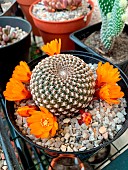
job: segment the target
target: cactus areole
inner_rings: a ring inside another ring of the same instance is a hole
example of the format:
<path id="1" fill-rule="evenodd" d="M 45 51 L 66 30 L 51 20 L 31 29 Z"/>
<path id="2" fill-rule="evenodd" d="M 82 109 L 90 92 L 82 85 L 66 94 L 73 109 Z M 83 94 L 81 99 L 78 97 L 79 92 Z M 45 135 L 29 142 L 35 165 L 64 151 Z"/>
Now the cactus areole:
<path id="1" fill-rule="evenodd" d="M 113 46 L 115 38 L 122 33 L 125 24 L 126 16 L 126 9 L 128 6 L 128 1 L 126 0 L 98 0 L 100 10 L 101 14 L 102 21 L 101 32 L 101 42 L 102 42 L 104 46 L 107 51 L 111 50 Z"/>

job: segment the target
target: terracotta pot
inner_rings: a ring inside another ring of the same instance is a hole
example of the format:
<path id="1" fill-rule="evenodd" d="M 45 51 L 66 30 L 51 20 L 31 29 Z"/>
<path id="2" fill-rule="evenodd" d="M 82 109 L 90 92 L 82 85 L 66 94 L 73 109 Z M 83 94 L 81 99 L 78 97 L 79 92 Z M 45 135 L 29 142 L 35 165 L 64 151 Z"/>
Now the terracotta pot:
<path id="1" fill-rule="evenodd" d="M 60 154 L 58 157 L 53 159 L 51 163 L 51 167 L 49 166 L 48 170 L 52 170 L 53 167 L 53 169 L 55 168 L 56 170 L 58 169 L 57 167 L 58 165 L 59 169 L 64 169 L 62 170 L 71 169 L 86 170 L 87 170 L 84 165 L 80 160 L 79 158 L 75 157 L 75 155 L 71 154 Z"/>
<path id="2" fill-rule="evenodd" d="M 32 27 L 33 34 L 37 36 L 40 36 L 38 29 L 35 25 L 31 16 L 29 13 L 29 8 L 32 3 L 36 1 L 34 0 L 16 0 L 20 6 L 23 13 L 28 21 L 31 23 Z"/>
<path id="3" fill-rule="evenodd" d="M 33 15 L 32 10 L 33 6 L 39 2 L 40 2 L 40 0 L 36 0 L 31 6 L 30 5 L 29 12 L 32 17 L 35 24 L 39 30 L 40 34 L 42 37 L 45 44 L 56 38 L 58 39 L 61 38 L 62 42 L 61 52 L 62 51 L 67 50 L 71 50 L 75 49 L 75 44 L 69 39 L 69 35 L 73 32 L 84 27 L 88 25 L 91 19 L 92 13 L 94 9 L 94 3 L 90 0 L 88 0 L 92 8 L 88 14 L 87 15 L 87 19 L 85 23 L 84 20 L 84 16 L 82 16 L 78 18 L 66 21 L 59 21 L 61 22 L 53 21 L 47 21 L 39 19 Z"/>

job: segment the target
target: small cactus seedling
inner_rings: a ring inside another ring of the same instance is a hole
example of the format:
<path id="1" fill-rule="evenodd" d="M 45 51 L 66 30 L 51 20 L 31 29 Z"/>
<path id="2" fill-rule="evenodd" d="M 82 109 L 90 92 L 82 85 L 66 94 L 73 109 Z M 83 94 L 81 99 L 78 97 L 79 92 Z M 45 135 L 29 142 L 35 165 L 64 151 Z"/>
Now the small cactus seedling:
<path id="1" fill-rule="evenodd" d="M 100 10 L 101 14 L 102 21 L 101 32 L 101 41 L 103 44 L 106 50 L 106 51 L 110 51 L 112 48 L 116 37 L 120 35 L 122 32 L 125 25 L 126 13 L 126 9 L 128 6 L 128 1 L 126 0 L 98 0 Z"/>

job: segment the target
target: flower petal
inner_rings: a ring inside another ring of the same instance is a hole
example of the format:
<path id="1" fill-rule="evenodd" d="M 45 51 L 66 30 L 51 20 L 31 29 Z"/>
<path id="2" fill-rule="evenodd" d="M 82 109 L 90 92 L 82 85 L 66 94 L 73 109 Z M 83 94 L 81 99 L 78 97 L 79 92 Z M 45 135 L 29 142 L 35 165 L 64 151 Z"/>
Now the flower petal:
<path id="1" fill-rule="evenodd" d="M 30 80 L 31 74 L 32 74 L 29 68 L 29 67 L 25 61 L 21 61 L 19 65 L 16 66 L 14 71 L 13 72 L 12 77 L 16 79 L 17 80 L 21 81 L 22 82 L 29 82 Z"/>
<path id="2" fill-rule="evenodd" d="M 113 84 L 106 84 L 108 85 L 104 85 L 99 91 L 99 96 L 101 99 L 106 101 L 107 103 L 112 104 L 119 104 L 120 103 L 119 98 L 121 98 L 125 95 L 124 94 L 121 90 L 120 86 Z"/>
<path id="3" fill-rule="evenodd" d="M 54 137 L 56 133 L 56 131 L 58 128 L 58 123 L 56 122 L 54 122 L 54 125 L 50 132 L 51 137 Z"/>
<path id="4" fill-rule="evenodd" d="M 6 89 L 3 93 L 4 96 L 6 100 L 13 101 L 20 101 L 24 99 L 28 99 L 31 98 L 31 94 L 25 87 L 22 83 L 22 82 L 19 81 L 13 78 L 12 77 L 8 83 L 7 82 Z"/>
<path id="5" fill-rule="evenodd" d="M 30 111 L 34 110 L 33 111 L 38 108 L 35 106 L 21 106 L 23 107 L 19 107 L 16 112 L 21 116 L 26 117 L 30 116 Z"/>
<path id="6" fill-rule="evenodd" d="M 50 43 L 46 43 L 48 44 L 42 46 L 41 49 L 43 51 L 50 56 L 54 55 L 55 54 L 59 54 L 60 53 L 61 45 L 61 40 L 60 38 L 58 42 L 56 38 L 54 41 L 53 39 Z"/>
<path id="7" fill-rule="evenodd" d="M 51 135 L 54 136 L 56 132 L 56 131 L 58 128 L 58 122 L 57 124 L 56 119 L 46 108 L 40 107 L 40 110 L 42 111 L 36 111 L 32 110 L 28 113 L 31 114 L 30 117 L 27 118 L 27 122 L 30 129 L 32 130 L 29 132 L 39 138 L 47 138 L 51 136 Z"/>
<path id="8" fill-rule="evenodd" d="M 111 66 L 109 62 L 107 62 L 104 64 L 101 63 L 103 62 L 99 62 L 98 65 L 98 67 L 96 71 L 97 75 L 97 78 L 96 83 L 97 87 L 101 87 L 103 85 L 107 83 L 113 83 L 113 84 L 118 82 L 121 78 L 120 77 L 120 71 L 119 73 L 118 68 L 114 68 L 112 64 Z"/>

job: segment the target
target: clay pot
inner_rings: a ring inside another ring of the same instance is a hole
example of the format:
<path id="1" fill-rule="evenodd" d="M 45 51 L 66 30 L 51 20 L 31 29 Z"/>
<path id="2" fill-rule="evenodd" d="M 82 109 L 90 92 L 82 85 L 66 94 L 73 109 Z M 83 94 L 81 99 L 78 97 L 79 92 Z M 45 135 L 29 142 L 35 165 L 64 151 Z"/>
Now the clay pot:
<path id="1" fill-rule="evenodd" d="M 16 0 L 20 6 L 23 13 L 28 21 L 31 23 L 32 27 L 33 34 L 37 36 L 40 36 L 38 29 L 35 25 L 31 16 L 29 13 L 29 8 L 32 3 L 36 1 L 34 0 Z"/>
<path id="2" fill-rule="evenodd" d="M 70 40 L 69 35 L 73 32 L 84 27 L 88 25 L 91 19 L 92 13 L 94 9 L 94 3 L 90 0 L 88 1 L 91 6 L 92 7 L 90 11 L 87 15 L 87 19 L 85 23 L 84 20 L 84 16 L 82 16 L 78 18 L 66 21 L 47 21 L 39 19 L 33 15 L 32 10 L 33 6 L 39 2 L 41 1 L 39 0 L 37 0 L 30 6 L 29 11 L 30 15 L 31 15 L 36 26 L 39 30 L 40 34 L 42 37 L 45 44 L 56 38 L 58 39 L 61 38 L 62 42 L 61 52 L 62 51 L 67 50 L 71 50 L 75 49 L 75 43 Z"/>
<path id="3" fill-rule="evenodd" d="M 58 170 L 65 170 L 69 169 L 78 170 L 87 170 L 84 166 L 84 165 L 80 160 L 79 158 L 75 157 L 75 155 L 71 154 L 60 154 L 58 157 L 53 159 L 51 163 L 51 167 L 49 166 L 48 170 L 52 170 L 52 168 Z"/>

